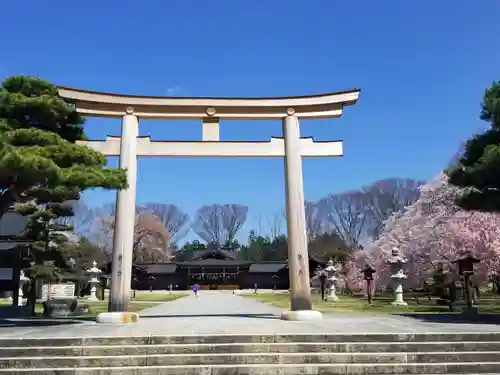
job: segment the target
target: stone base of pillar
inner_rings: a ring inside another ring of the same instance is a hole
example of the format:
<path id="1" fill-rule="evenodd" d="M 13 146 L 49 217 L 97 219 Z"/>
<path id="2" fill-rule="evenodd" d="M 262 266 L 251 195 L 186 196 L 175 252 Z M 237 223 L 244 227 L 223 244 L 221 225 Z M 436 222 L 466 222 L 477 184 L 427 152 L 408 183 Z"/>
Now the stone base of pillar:
<path id="1" fill-rule="evenodd" d="M 399 306 L 404 307 L 408 306 L 408 303 L 403 301 L 395 301 L 390 304 L 393 306 Z"/>
<path id="2" fill-rule="evenodd" d="M 300 310 L 296 311 L 284 311 L 281 315 L 281 320 L 296 321 L 315 321 L 322 320 L 323 316 L 321 312 L 313 310 Z"/>
<path id="3" fill-rule="evenodd" d="M 97 315 L 96 320 L 97 323 L 120 324 L 127 323 L 135 323 L 139 321 L 139 316 L 137 313 L 125 312 L 104 312 Z"/>
<path id="4" fill-rule="evenodd" d="M 334 302 L 339 301 L 339 297 L 335 294 L 329 294 L 325 296 L 325 301 L 328 302 Z"/>

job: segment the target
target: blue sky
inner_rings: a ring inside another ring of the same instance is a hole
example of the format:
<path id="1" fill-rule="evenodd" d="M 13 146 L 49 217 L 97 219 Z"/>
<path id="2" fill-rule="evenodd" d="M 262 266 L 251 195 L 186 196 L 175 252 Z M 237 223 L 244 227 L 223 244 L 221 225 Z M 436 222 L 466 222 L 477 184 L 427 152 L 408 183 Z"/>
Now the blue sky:
<path id="1" fill-rule="evenodd" d="M 351 189 L 388 177 L 430 178 L 446 166 L 462 141 L 484 126 L 478 119 L 479 104 L 484 88 L 499 78 L 500 54 L 497 26 L 500 4 L 498 0 L 465 1 L 449 0 L 392 1 L 276 0 L 263 2 L 224 0 L 123 2 L 118 0 L 74 2 L 58 0 L 44 1 L 5 1 L 0 3 L 2 46 L 0 77 L 18 74 L 36 75 L 62 85 L 112 92 L 154 95 L 205 96 L 267 96 L 300 95 L 358 88 L 362 89 L 359 104 L 346 108 L 343 118 L 302 122 L 302 134 L 319 140 L 344 139 L 345 157 L 304 161 L 305 199 L 314 200 L 328 194 Z M 191 214 L 203 203 L 241 203 L 251 206 L 247 229 L 257 226 L 259 216 L 264 220 L 281 210 L 284 204 L 283 161 L 274 159 L 140 159 L 137 198 L 139 203 L 150 202 L 174 203 Z M 279 121 L 226 121 L 221 124 L 221 137 L 225 140 L 267 140 L 281 134 Z M 201 140 L 201 124 L 195 121 L 141 121 L 140 133 L 158 139 Z M 89 137 L 99 139 L 119 132 L 120 120 L 90 119 L 87 125 Z M 95 205 L 114 200 L 114 192 L 93 191 L 84 195 L 88 204 Z"/>

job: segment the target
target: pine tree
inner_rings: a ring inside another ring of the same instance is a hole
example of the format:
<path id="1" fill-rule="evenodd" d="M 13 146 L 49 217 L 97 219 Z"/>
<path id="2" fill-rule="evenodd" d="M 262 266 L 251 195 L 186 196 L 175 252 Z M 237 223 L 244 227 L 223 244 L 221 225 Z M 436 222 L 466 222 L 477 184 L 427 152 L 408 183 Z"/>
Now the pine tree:
<path id="1" fill-rule="evenodd" d="M 72 228 L 62 224 L 57 220 L 61 217 L 72 215 L 71 208 L 67 208 L 62 204 L 49 203 L 40 205 L 30 204 L 16 206 L 16 211 L 28 216 L 29 220 L 26 230 L 22 235 L 24 239 L 30 242 L 29 261 L 31 266 L 24 270 L 30 281 L 30 287 L 28 297 L 28 304 L 34 313 L 36 298 L 36 285 L 38 280 L 43 281 L 56 281 L 60 280 L 63 272 L 68 269 L 70 265 L 68 235 L 64 232 L 69 232 Z M 38 202 L 35 198 L 34 202 Z"/>
<path id="2" fill-rule="evenodd" d="M 77 114 L 73 106 L 58 96 L 57 88 L 48 82 L 38 78 L 23 76 L 16 76 L 5 79 L 0 90 L 0 217 L 15 205 L 16 210 L 29 217 L 29 223 L 24 236 L 31 241 L 31 266 L 25 271 L 30 278 L 31 284 L 30 302 L 34 309 L 35 285 L 37 280 L 54 280 L 60 278 L 61 271 L 68 267 L 67 246 L 67 238 L 63 232 L 72 229 L 60 223 L 59 218 L 72 215 L 72 210 L 65 202 L 79 199 L 82 192 L 87 189 L 98 187 L 109 189 L 119 189 L 126 186 L 126 176 L 124 170 L 106 168 L 107 161 L 104 155 L 85 146 L 78 145 L 75 141 L 86 140 L 83 127 L 84 119 Z"/>
<path id="3" fill-rule="evenodd" d="M 83 127 L 84 119 L 76 113 L 74 107 L 59 97 L 55 86 L 42 79 L 24 76 L 14 76 L 5 80 L 0 89 L 0 217 L 16 202 L 31 201 L 33 197 L 49 203 L 58 196 L 62 199 L 78 199 L 82 191 L 89 188 L 100 187 L 108 189 L 122 188 L 126 186 L 126 177 L 123 170 L 106 168 L 107 161 L 104 155 L 85 146 L 77 145 L 76 140 L 86 140 Z"/>
<path id="4" fill-rule="evenodd" d="M 464 193 L 460 195 L 457 202 L 463 209 L 500 212 L 500 81 L 496 81 L 485 92 L 481 108 L 480 118 L 490 124 L 490 128 L 484 132 L 473 137 L 466 142 L 463 153 L 454 164 L 446 172 L 450 178 L 450 183 L 464 189 Z"/>

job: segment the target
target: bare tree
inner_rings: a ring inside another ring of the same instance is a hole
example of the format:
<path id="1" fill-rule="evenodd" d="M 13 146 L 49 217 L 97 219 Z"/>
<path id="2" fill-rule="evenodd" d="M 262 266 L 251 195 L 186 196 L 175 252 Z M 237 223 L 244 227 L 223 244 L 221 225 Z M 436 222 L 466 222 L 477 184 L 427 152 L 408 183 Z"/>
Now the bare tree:
<path id="1" fill-rule="evenodd" d="M 170 234 L 172 240 L 176 243 L 186 235 L 189 230 L 188 224 L 189 220 L 189 215 L 183 212 L 180 208 L 173 204 L 153 203 L 147 203 L 137 208 L 137 213 L 151 213 L 158 217 L 161 222 Z"/>
<path id="2" fill-rule="evenodd" d="M 411 179 L 393 178 L 377 181 L 369 186 L 360 189 L 366 196 L 371 213 L 369 222 L 367 225 L 368 234 L 374 239 L 378 238 L 384 226 L 385 221 L 392 215 L 397 212 L 402 210 L 416 201 L 419 196 L 419 188 L 425 182 Z"/>
<path id="3" fill-rule="evenodd" d="M 308 242 L 312 241 L 317 236 L 327 231 L 327 226 L 324 219 L 324 215 L 321 213 L 319 202 L 306 201 L 304 206 L 305 210 L 306 227 Z M 285 223 L 288 220 L 286 210 L 285 208 L 281 213 L 280 229 L 281 231 L 281 224 L 284 219 Z"/>
<path id="4" fill-rule="evenodd" d="M 72 232 L 80 236 L 87 236 L 91 230 L 94 219 L 96 215 L 95 209 L 91 208 L 85 204 L 84 200 L 75 200 L 71 201 L 67 201 L 68 208 L 70 208 L 73 215 L 71 216 L 59 217 L 57 220 L 58 223 L 72 228 Z"/>
<path id="5" fill-rule="evenodd" d="M 324 222 L 329 224 L 331 230 L 337 233 L 348 247 L 352 249 L 359 247 L 365 234 L 370 217 L 369 201 L 366 194 L 360 191 L 349 191 L 338 194 L 332 194 L 322 199 L 318 203 L 318 208 Z"/>
<path id="6" fill-rule="evenodd" d="M 281 235 L 283 234 L 282 229 L 284 218 L 283 214 L 281 213 L 276 213 L 278 214 L 274 214 L 271 218 L 268 218 L 268 227 L 271 240 L 272 239 L 276 238 Z"/>
<path id="7" fill-rule="evenodd" d="M 219 217 L 219 212 L 218 205 L 204 205 L 197 210 L 193 223 L 192 228 L 201 239 L 208 243 L 213 242 L 217 243 L 221 243 L 223 235 L 221 221 Z"/>
<path id="8" fill-rule="evenodd" d="M 193 229 L 197 234 L 201 238 L 208 243 L 213 242 L 217 243 L 221 245 L 234 242 L 236 235 L 246 221 L 248 212 L 248 207 L 243 205 L 235 204 L 215 204 L 211 205 L 204 205 L 197 210 L 193 224 Z"/>
<path id="9" fill-rule="evenodd" d="M 262 236 L 263 234 L 262 225 L 263 227 L 262 222 L 263 222 L 262 215 L 263 214 L 259 213 L 255 215 L 256 228 L 254 231 L 254 233 L 258 236 Z"/>
<path id="10" fill-rule="evenodd" d="M 326 229 L 324 223 L 323 218 L 320 211 L 320 205 L 316 202 L 312 202 L 306 201 L 305 204 L 306 232 L 307 231 L 308 242 L 313 241 L 318 235 L 323 233 Z"/>

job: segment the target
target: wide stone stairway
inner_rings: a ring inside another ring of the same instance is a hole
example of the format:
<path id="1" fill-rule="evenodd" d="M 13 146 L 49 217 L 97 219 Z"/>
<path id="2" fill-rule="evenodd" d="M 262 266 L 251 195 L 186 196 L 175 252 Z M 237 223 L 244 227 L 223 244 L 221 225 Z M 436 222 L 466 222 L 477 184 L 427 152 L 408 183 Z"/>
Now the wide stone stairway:
<path id="1" fill-rule="evenodd" d="M 0 374 L 61 375 L 75 374 L 82 375 L 160 375 L 234 375 L 241 374 L 264 375 L 337 374 L 500 374 L 500 329 L 494 324 L 443 323 L 393 316 L 339 314 L 325 315 L 323 321 L 305 322 L 288 322 L 279 319 L 282 310 L 256 301 L 229 293 L 203 291 L 198 298 L 190 296 L 142 310 L 139 323 L 115 325 L 88 323 L 63 324 L 59 321 L 40 325 L 30 321 L 21 322 L 9 321 L 0 324 Z"/>
<path id="2" fill-rule="evenodd" d="M 168 336 L 30 339 L 0 339 L 0 374 L 61 375 L 105 375 L 159 374 L 178 375 L 197 374 L 206 375 L 251 374 L 267 375 L 330 374 L 500 374 L 500 333 L 435 334 L 423 334 L 299 334 L 245 335 Z"/>

